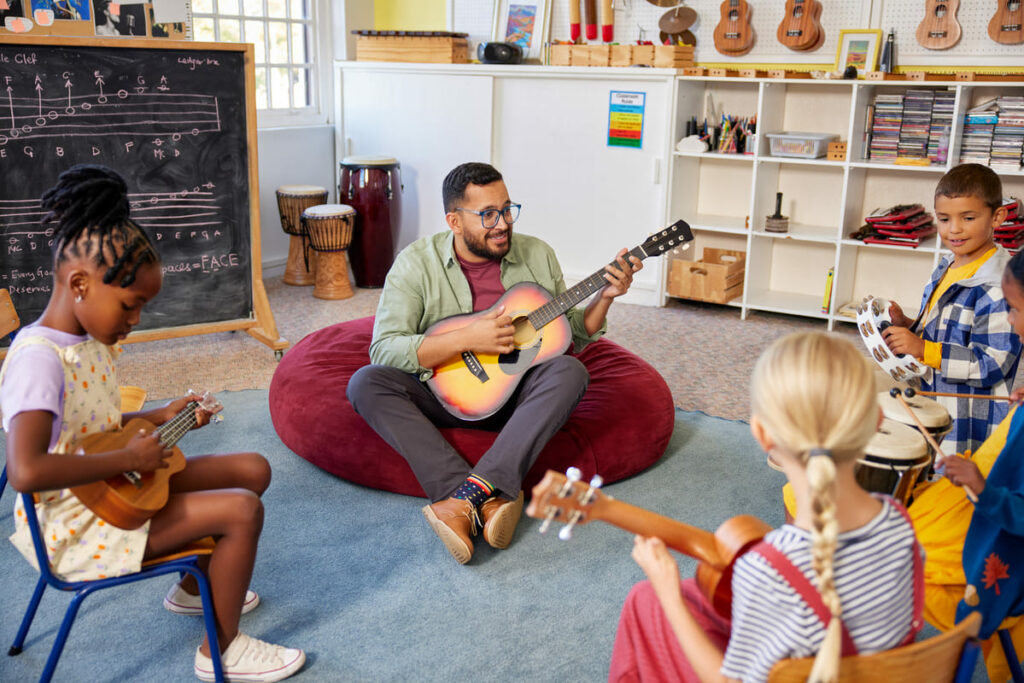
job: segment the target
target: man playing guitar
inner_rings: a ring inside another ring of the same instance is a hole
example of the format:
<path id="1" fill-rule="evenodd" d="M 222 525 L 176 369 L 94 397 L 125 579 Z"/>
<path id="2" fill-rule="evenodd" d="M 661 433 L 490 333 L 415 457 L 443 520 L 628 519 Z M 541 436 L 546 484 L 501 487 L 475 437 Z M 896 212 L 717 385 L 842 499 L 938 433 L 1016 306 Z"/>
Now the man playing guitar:
<path id="1" fill-rule="evenodd" d="M 543 447 L 569 417 L 590 381 L 586 369 L 574 356 L 558 354 L 526 370 L 512 396 L 492 413 L 474 421 L 457 416 L 425 384 L 446 361 L 498 355 L 503 359 L 517 359 L 520 346 L 513 318 L 497 300 L 517 283 L 532 282 L 556 297 L 567 289 L 554 251 L 540 239 L 512 233 L 521 206 L 512 202 L 500 172 L 485 163 L 465 163 L 452 170 L 444 180 L 442 191 L 448 231 L 423 238 L 406 247 L 397 257 L 387 277 L 377 311 L 370 353 L 372 365 L 361 368 L 349 381 L 347 395 L 355 410 L 407 461 L 431 502 L 422 509 L 429 523 L 458 563 L 468 563 L 473 553 L 472 537 L 482 527 L 484 539 L 493 547 L 504 548 L 510 543 L 522 509 L 521 482 Z M 603 335 L 606 315 L 613 299 L 627 292 L 642 261 L 622 250 L 605 270 L 607 283 L 584 309 L 574 308 L 566 312 L 576 350 Z M 438 432 L 443 427 L 469 427 L 500 432 L 491 447 L 472 468 Z M 485 311 L 460 327 L 435 331 L 428 329 L 449 316 Z"/>

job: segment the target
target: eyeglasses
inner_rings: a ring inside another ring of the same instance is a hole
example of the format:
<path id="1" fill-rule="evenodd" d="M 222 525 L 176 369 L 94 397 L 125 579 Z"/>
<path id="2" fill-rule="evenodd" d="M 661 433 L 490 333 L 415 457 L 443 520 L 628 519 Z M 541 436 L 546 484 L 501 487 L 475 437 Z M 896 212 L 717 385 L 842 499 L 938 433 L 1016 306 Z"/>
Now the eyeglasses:
<path id="1" fill-rule="evenodd" d="M 463 208 L 455 208 L 454 211 L 462 211 L 475 214 L 479 216 L 483 228 L 489 230 L 497 226 L 500 215 L 504 215 L 505 224 L 512 225 L 518 218 L 521 207 L 521 204 L 512 203 L 500 210 L 496 209 L 488 209 L 483 211 L 479 211 Z"/>

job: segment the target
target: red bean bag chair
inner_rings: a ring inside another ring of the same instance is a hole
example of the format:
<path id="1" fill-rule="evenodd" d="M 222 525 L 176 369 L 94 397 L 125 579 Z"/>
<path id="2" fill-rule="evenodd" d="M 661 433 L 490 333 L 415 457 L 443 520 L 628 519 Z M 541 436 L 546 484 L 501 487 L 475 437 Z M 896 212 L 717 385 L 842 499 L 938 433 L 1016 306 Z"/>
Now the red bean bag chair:
<path id="1" fill-rule="evenodd" d="M 282 441 L 296 454 L 334 475 L 365 486 L 424 498 L 425 494 L 405 460 L 376 434 L 351 406 L 346 397 L 347 381 L 356 370 L 370 362 L 368 353 L 374 318 L 369 317 L 329 326 L 307 336 L 285 353 L 273 377 L 269 392 L 269 405 L 273 424 Z M 664 453 L 674 428 L 674 404 L 668 386 L 654 368 L 634 354 L 605 338 L 588 345 L 578 356 L 590 373 L 590 385 L 569 420 L 546 445 L 523 483 L 527 494 L 549 468 L 563 472 L 572 465 L 581 469 L 585 478 L 601 473 L 607 483 L 633 475 L 653 465 Z M 441 429 L 442 434 L 470 464 L 475 464 L 494 441 L 496 432 L 465 428 Z"/>

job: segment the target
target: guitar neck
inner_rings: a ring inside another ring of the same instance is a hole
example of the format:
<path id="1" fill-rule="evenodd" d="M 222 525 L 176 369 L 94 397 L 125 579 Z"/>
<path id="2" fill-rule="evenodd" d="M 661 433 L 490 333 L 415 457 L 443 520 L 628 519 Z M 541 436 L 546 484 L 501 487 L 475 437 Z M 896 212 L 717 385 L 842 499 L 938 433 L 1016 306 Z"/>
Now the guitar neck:
<path id="1" fill-rule="evenodd" d="M 183 410 L 174 416 L 171 420 L 157 428 L 157 432 L 161 443 L 167 448 L 171 448 L 189 431 L 197 425 L 196 410 L 198 403 L 194 401 L 190 401 Z"/>
<path id="2" fill-rule="evenodd" d="M 602 503 L 599 516 L 592 517 L 639 535 L 657 537 L 664 541 L 667 546 L 714 568 L 720 571 L 726 568 L 727 563 L 720 555 L 714 534 L 705 530 L 678 521 L 630 504 L 609 498 Z"/>
<path id="3" fill-rule="evenodd" d="M 534 310 L 527 316 L 534 328 L 539 329 L 566 312 L 581 301 L 603 288 L 609 283 L 604 277 L 606 271 L 602 268 L 588 277 L 554 298 L 546 304 Z M 648 256 L 639 245 L 627 253 L 624 257 L 628 265 L 630 256 L 634 256 L 642 261 Z M 614 261 L 610 265 L 617 266 Z"/>

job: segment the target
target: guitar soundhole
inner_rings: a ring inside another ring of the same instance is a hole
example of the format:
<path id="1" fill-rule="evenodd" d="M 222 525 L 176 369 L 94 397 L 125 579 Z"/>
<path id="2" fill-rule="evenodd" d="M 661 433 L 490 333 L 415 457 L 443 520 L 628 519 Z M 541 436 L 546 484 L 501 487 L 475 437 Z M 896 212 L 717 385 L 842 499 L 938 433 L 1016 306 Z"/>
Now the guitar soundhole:
<path id="1" fill-rule="evenodd" d="M 738 19 L 738 11 L 736 10 L 730 10 L 729 15 L 729 20 L 732 21 L 737 21 Z"/>
<path id="2" fill-rule="evenodd" d="M 947 13 L 947 5 L 941 4 L 936 6 L 935 15 L 938 18 L 944 18 Z"/>
<path id="3" fill-rule="evenodd" d="M 517 349 L 527 348 L 534 345 L 538 341 L 540 336 L 538 332 L 530 322 L 527 316 L 520 316 L 511 321 L 514 328 L 513 339 Z"/>
<path id="4" fill-rule="evenodd" d="M 1019 10 L 1021 6 L 1020 0 L 1011 0 L 1007 4 L 1007 11 L 1015 12 Z"/>
<path id="5" fill-rule="evenodd" d="M 794 9 L 793 16 L 793 17 L 798 19 L 802 17 L 803 15 L 803 10 L 802 6 L 798 6 Z"/>

